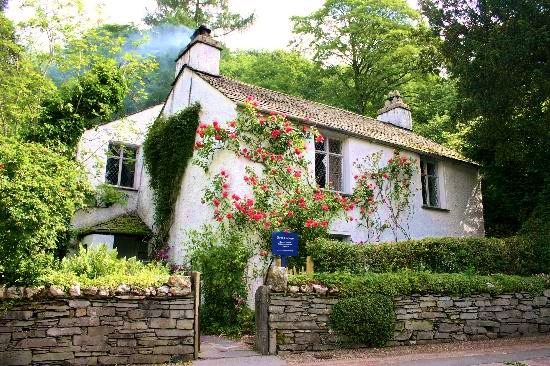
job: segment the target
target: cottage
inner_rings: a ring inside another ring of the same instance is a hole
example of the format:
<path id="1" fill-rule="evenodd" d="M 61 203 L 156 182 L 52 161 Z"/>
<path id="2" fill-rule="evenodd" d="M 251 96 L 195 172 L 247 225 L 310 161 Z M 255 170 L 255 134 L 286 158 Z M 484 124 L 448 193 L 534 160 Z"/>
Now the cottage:
<path id="1" fill-rule="evenodd" d="M 127 194 L 127 203 L 78 212 L 73 221 L 74 226 L 82 228 L 109 227 L 106 223 L 120 216 L 132 216 L 141 219 L 149 228 L 153 228 L 153 210 L 152 193 L 148 183 L 148 174 L 144 168 L 142 146 L 148 127 L 159 114 L 169 116 L 196 102 L 201 103 L 201 121 L 216 120 L 223 124 L 236 118 L 238 107 L 244 103 L 249 95 L 253 95 L 261 111 L 283 113 L 296 123 L 316 126 L 326 138 L 322 144 L 311 142 L 306 154 L 311 164 L 316 183 L 323 188 L 328 186 L 345 194 L 352 192 L 357 168 L 352 163 L 370 154 L 381 151 L 384 156 L 390 156 L 396 148 L 417 161 L 419 165 L 412 182 L 413 190 L 408 234 L 412 238 L 444 236 L 484 236 L 483 214 L 478 166 L 457 152 L 412 132 L 412 119 L 410 110 L 398 93 L 391 94 L 376 119 L 363 116 L 341 109 L 240 82 L 220 75 L 221 44 L 212 38 L 207 28 L 200 27 L 177 59 L 175 78 L 172 89 L 165 103 L 85 132 L 79 144 L 79 159 L 83 163 L 94 186 L 106 183 L 116 187 Z M 215 156 L 208 174 L 193 164 L 187 168 L 175 210 L 175 220 L 169 235 L 174 260 L 179 260 L 186 250 L 183 246 L 188 229 L 197 228 L 212 221 L 212 210 L 201 201 L 204 189 L 212 175 L 227 167 L 236 174 L 243 174 L 247 161 L 222 151 Z M 366 239 L 364 231 L 353 223 L 338 220 L 330 224 L 330 230 L 334 237 L 347 241 L 360 242 Z M 128 241 L 115 232 L 111 233 L 88 230 L 82 240 L 89 245 L 105 242 L 112 247 L 125 246 L 127 252 Z M 389 233 L 380 240 L 391 240 Z M 243 184 L 239 189 L 244 191 L 248 188 Z"/>

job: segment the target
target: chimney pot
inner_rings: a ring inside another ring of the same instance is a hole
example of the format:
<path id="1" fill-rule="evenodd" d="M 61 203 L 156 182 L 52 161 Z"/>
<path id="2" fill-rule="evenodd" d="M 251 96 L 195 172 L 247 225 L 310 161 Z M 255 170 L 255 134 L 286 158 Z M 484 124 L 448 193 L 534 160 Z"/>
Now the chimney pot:
<path id="1" fill-rule="evenodd" d="M 211 30 L 204 25 L 200 25 L 194 32 L 189 43 L 180 54 L 176 60 L 176 77 L 185 65 L 186 65 L 195 70 L 214 75 L 219 75 L 219 67 L 221 54 L 222 44 L 211 37 Z"/>
<path id="2" fill-rule="evenodd" d="M 378 113 L 377 119 L 383 122 L 391 123 L 392 124 L 405 129 L 412 130 L 412 118 L 410 109 L 406 103 L 402 99 L 399 91 L 392 91 L 388 96 L 385 102 L 384 107 L 379 110 Z"/>

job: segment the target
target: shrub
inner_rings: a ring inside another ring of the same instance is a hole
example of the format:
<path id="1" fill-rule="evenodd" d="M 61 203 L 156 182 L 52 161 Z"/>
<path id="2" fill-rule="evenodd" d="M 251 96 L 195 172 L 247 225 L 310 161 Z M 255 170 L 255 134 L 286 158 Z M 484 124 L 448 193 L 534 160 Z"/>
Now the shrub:
<path id="1" fill-rule="evenodd" d="M 0 272 L 4 273 L 4 281 L 9 284 L 33 285 L 42 272 L 52 264 L 54 250 L 68 230 L 70 220 L 76 209 L 83 206 L 88 183 L 77 164 L 59 155 L 36 143 L 23 143 L 17 140 L 0 138 Z"/>
<path id="2" fill-rule="evenodd" d="M 391 296 L 434 293 L 460 296 L 483 293 L 487 293 L 495 295 L 507 293 L 526 292 L 533 294 L 542 294 L 544 290 L 550 287 L 550 277 L 541 275 L 525 277 L 509 275 L 496 275 L 488 276 L 459 273 L 438 273 L 406 271 L 378 273 L 369 272 L 360 274 L 340 273 L 317 273 L 313 276 L 299 275 L 289 277 L 289 285 L 300 285 L 306 283 L 319 283 L 331 287 L 338 288 L 342 297 L 351 297 L 371 293 L 379 293 Z"/>
<path id="3" fill-rule="evenodd" d="M 81 247 L 76 255 L 66 257 L 41 276 L 40 283 L 47 285 L 54 285 L 65 288 L 77 283 L 84 287 L 90 286 L 103 287 L 113 289 L 123 284 L 140 288 L 145 288 L 151 286 L 160 286 L 168 280 L 169 274 L 167 267 L 157 263 L 144 263 L 134 258 L 118 258 L 117 250 L 110 250 L 103 245 L 98 247 L 87 250 Z"/>
<path id="4" fill-rule="evenodd" d="M 380 272 L 396 271 L 404 269 L 419 270 L 426 270 L 445 273 L 470 272 L 482 274 L 502 273 L 526 275 L 540 273 L 550 273 L 550 261 L 541 261 L 536 252 L 536 241 L 526 236 L 518 236 L 504 239 L 471 237 L 461 238 L 430 238 L 419 240 L 402 241 L 393 243 L 359 245 L 323 239 L 308 243 L 307 253 L 312 256 L 317 270 L 324 272 L 349 271 L 354 273 L 367 271 Z"/>
<path id="5" fill-rule="evenodd" d="M 393 302 L 391 298 L 387 296 L 379 294 L 368 294 L 366 295 L 342 299 L 333 306 L 329 321 L 331 327 L 339 333 L 349 338 L 350 342 L 372 346 L 383 346 L 392 338 L 395 325 L 395 320 Z"/>
<path id="6" fill-rule="evenodd" d="M 115 204 L 126 205 L 128 202 L 128 195 L 122 191 L 118 188 L 108 184 L 103 183 L 96 187 L 96 203 L 98 207 L 109 207 Z"/>
<path id="7" fill-rule="evenodd" d="M 247 293 L 246 276 L 248 261 L 252 254 L 251 248 L 246 245 L 241 234 L 233 231 L 214 230 L 209 226 L 205 226 L 199 231 L 194 231 L 189 234 L 190 241 L 189 245 L 191 249 L 189 255 L 192 269 L 201 272 L 203 301 L 201 307 L 201 324 L 206 332 L 216 334 L 224 333 L 234 335 L 251 332 L 254 327 L 253 316 L 246 304 Z"/>

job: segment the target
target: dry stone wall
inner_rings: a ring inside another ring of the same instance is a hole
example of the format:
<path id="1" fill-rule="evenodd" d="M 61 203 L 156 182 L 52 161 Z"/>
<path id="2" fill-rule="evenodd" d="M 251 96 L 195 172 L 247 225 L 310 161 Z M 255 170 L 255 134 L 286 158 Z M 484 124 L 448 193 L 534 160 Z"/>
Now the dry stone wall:
<path id="1" fill-rule="evenodd" d="M 32 299 L 20 299 L 0 302 L 4 309 L 0 313 L 0 365 L 100 365 L 153 364 L 193 359 L 198 351 L 197 306 L 198 295 L 197 291 L 176 286 L 164 286 L 158 294 L 155 289 L 147 295 L 98 293 L 93 296 L 84 295 L 77 297 L 53 297 L 49 295 Z"/>
<path id="2" fill-rule="evenodd" d="M 403 345 L 489 339 L 503 337 L 512 337 L 550 332 L 550 290 L 546 290 L 543 296 L 534 296 L 527 293 L 508 294 L 493 296 L 486 294 L 459 297 L 436 295 L 417 295 L 396 297 L 394 301 L 396 324 L 393 340 L 387 345 Z M 337 296 L 326 296 L 316 293 L 277 293 L 271 292 L 268 301 L 269 352 L 273 354 L 300 351 L 316 351 L 334 349 L 342 345 L 335 333 L 331 331 L 328 322 L 332 307 L 338 300 Z"/>

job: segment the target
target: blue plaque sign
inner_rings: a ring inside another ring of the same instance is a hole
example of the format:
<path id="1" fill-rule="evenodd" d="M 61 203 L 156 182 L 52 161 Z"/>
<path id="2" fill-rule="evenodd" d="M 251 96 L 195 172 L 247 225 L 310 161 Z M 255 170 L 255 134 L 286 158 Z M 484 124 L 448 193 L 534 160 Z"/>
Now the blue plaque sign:
<path id="1" fill-rule="evenodd" d="M 280 256 L 283 258 L 283 263 L 285 263 L 284 257 L 291 256 L 298 256 L 298 243 L 299 237 L 297 233 L 287 232 L 273 232 L 271 237 L 272 243 L 272 254 Z"/>

